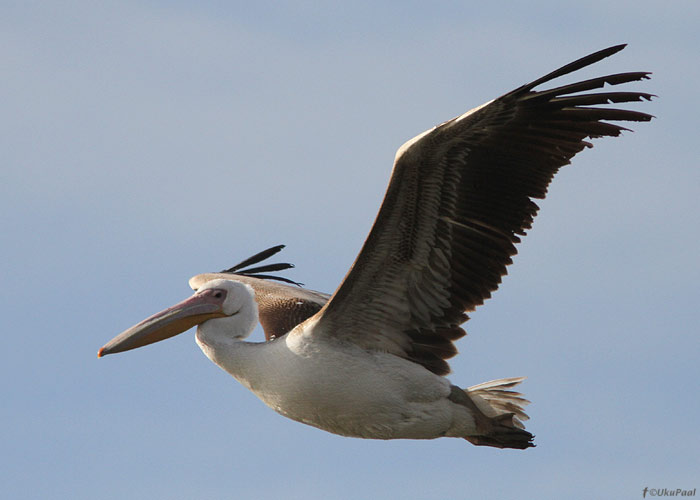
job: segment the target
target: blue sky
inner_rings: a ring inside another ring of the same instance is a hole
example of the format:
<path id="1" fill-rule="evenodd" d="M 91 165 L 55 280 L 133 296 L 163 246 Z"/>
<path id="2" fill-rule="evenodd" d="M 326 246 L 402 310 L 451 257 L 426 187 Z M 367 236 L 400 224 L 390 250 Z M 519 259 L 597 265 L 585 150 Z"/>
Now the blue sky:
<path id="1" fill-rule="evenodd" d="M 640 498 L 643 487 L 698 488 L 698 300 L 700 296 L 700 176 L 697 156 L 700 7 L 697 2 L 534 2 L 505 6 L 458 2 L 203 2 L 66 2 L 4 2 L 0 7 L 0 150 L 1 310 L 4 318 L 4 358 L 1 364 L 0 490 L 5 498 L 231 498 L 340 499 L 363 498 Z M 635 106 L 659 117 L 618 139 L 600 141 L 560 172 L 500 291 L 472 315 L 450 378 L 463 387 L 499 377 L 527 375 L 522 389 L 531 401 L 529 427 L 539 447 L 524 452 L 477 448 L 461 440 L 377 442 L 341 438 L 279 417 L 203 356 L 190 333 L 147 348 L 98 360 L 96 350 L 119 331 L 189 295 L 189 276 L 222 269 L 269 245 L 287 243 L 283 258 L 298 265 L 288 276 L 318 290 L 334 291 L 364 241 L 385 189 L 396 148 L 414 135 L 594 50 L 626 41 L 628 49 L 576 77 L 624 71 L 652 70 L 653 79 L 633 87 L 660 95 L 656 102 Z"/>

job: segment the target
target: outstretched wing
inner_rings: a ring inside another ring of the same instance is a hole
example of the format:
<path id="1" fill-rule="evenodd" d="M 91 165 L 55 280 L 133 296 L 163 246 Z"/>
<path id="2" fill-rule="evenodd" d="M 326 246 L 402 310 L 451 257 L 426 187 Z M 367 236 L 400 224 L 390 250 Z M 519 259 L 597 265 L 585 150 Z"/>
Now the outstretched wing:
<path id="1" fill-rule="evenodd" d="M 253 288 L 258 306 L 260 322 L 264 329 L 266 340 L 270 340 L 284 335 L 306 319 L 318 312 L 329 299 L 330 295 L 302 288 L 301 284 L 280 276 L 267 274 L 273 272 L 295 267 L 288 263 L 265 264 L 257 267 L 251 267 L 279 252 L 285 245 L 277 245 L 256 254 L 230 268 L 219 273 L 209 273 L 197 275 L 190 279 L 189 284 L 195 291 L 206 282 L 216 279 L 225 279 L 238 281 L 248 284 Z M 293 284 L 297 286 L 292 286 L 272 281 L 280 281 Z"/>
<path id="2" fill-rule="evenodd" d="M 622 84 L 648 78 L 648 72 L 614 74 L 536 92 L 534 87 L 597 62 L 625 48 L 622 44 L 591 54 L 426 132 L 407 142 L 398 150 L 388 189 L 373 227 L 357 259 L 333 297 L 315 319 L 314 334 L 327 335 L 371 349 L 387 351 L 417 362 L 439 375 L 450 372 L 446 360 L 458 352 L 452 342 L 466 334 L 459 325 L 469 318 L 464 314 L 484 302 L 498 286 L 516 250 L 515 245 L 530 227 L 539 208 L 531 199 L 544 198 L 553 175 L 581 150 L 592 145 L 585 139 L 619 135 L 624 128 L 609 121 L 648 121 L 653 117 L 637 111 L 608 108 L 606 104 L 650 100 L 651 94 L 615 91 L 589 92 L 606 86 Z"/>

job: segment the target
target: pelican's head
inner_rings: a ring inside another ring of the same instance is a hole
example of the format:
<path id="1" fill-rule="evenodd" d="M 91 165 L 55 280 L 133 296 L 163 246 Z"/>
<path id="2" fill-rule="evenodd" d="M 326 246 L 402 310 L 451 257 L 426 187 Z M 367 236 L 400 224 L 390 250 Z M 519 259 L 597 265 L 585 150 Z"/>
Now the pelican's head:
<path id="1" fill-rule="evenodd" d="M 258 313 L 253 291 L 250 286 L 240 282 L 224 279 L 216 279 L 207 282 L 195 291 L 191 297 L 148 318 L 118 335 L 99 350 L 98 357 L 133 349 L 169 338 L 198 325 L 198 335 L 213 336 L 235 340 L 242 340 L 250 334 L 258 320 Z"/>

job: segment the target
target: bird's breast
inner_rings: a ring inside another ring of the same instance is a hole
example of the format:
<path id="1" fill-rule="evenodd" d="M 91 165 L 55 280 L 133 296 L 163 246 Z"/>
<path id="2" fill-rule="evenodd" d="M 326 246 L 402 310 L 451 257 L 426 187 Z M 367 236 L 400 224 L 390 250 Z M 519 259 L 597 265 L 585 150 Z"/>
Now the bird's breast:
<path id="1" fill-rule="evenodd" d="M 402 426 L 413 426 L 421 420 L 431 421 L 431 427 L 447 425 L 443 420 L 449 420 L 444 402 L 450 390 L 448 380 L 433 374 L 421 366 L 390 354 L 368 351 L 349 344 L 313 341 L 301 336 L 288 335 L 274 341 L 260 344 L 243 343 L 223 352 L 200 345 L 209 357 L 253 392 L 266 404 L 284 416 L 337 434 L 359 437 L 378 438 L 393 438 Z M 436 432 L 431 429 L 422 432 Z"/>

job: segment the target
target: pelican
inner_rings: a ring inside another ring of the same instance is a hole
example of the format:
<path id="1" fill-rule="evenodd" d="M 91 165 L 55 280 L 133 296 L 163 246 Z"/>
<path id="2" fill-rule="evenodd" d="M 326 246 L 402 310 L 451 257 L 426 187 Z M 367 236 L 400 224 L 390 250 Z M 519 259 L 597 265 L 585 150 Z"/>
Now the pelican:
<path id="1" fill-rule="evenodd" d="M 649 72 L 618 73 L 537 91 L 541 85 L 595 63 L 624 49 L 620 44 L 591 54 L 420 134 L 398 148 L 386 194 L 370 232 L 356 260 L 332 296 L 297 287 L 292 283 L 278 283 L 235 266 L 226 272 L 203 274 L 190 279 L 194 295 L 124 331 L 99 350 L 98 356 L 125 351 L 163 340 L 197 326 L 196 341 L 206 356 L 283 416 L 339 435 L 375 439 L 431 439 L 441 437 L 463 438 L 475 445 L 521 449 L 533 446 L 533 435 L 524 428 L 526 399 L 513 389 L 523 378 L 505 378 L 462 389 L 444 376 L 450 372 L 447 360 L 457 353 L 454 342 L 466 334 L 460 324 L 497 289 L 516 250 L 515 246 L 530 227 L 539 208 L 532 199 L 543 199 L 554 174 L 591 143 L 587 139 L 619 135 L 625 128 L 612 121 L 649 121 L 653 116 L 633 110 L 609 108 L 606 104 L 650 101 L 653 94 L 600 88 L 648 79 Z M 260 320 L 265 330 L 266 342 L 245 341 Z"/>

